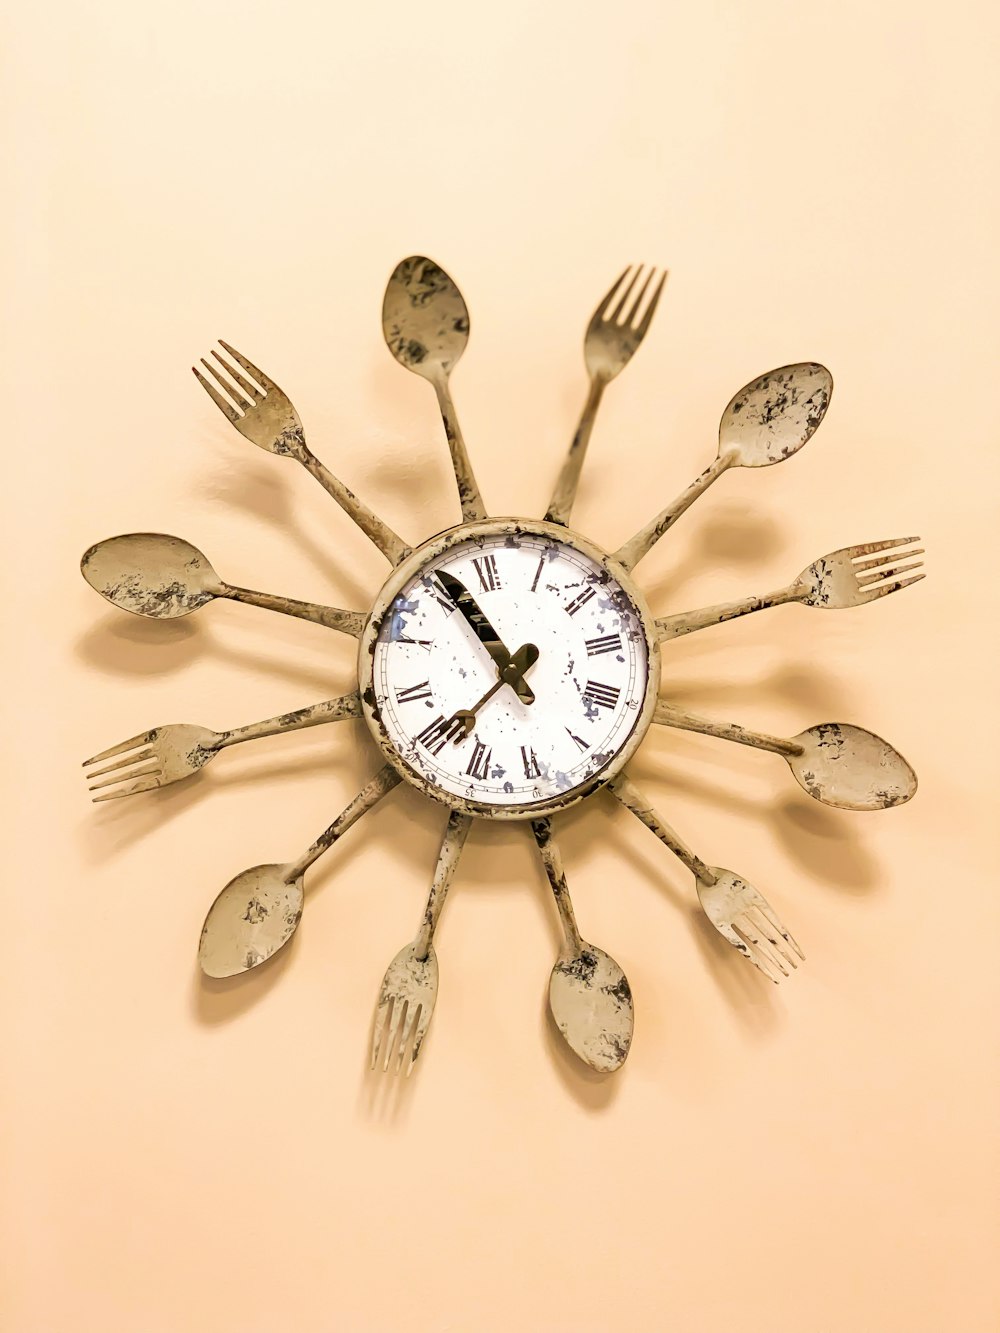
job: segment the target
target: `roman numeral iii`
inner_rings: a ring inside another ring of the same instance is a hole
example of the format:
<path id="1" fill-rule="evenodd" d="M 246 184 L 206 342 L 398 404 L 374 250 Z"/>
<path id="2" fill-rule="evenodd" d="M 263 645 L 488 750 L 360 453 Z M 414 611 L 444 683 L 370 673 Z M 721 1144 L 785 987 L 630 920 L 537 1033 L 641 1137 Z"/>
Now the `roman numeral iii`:
<path id="1" fill-rule="evenodd" d="M 612 634 L 586 640 L 587 655 L 591 657 L 617 651 L 623 646 L 620 634 Z"/>
<path id="2" fill-rule="evenodd" d="M 612 709 L 616 706 L 620 693 L 619 688 L 597 682 L 588 681 L 583 695 L 597 706 Z"/>

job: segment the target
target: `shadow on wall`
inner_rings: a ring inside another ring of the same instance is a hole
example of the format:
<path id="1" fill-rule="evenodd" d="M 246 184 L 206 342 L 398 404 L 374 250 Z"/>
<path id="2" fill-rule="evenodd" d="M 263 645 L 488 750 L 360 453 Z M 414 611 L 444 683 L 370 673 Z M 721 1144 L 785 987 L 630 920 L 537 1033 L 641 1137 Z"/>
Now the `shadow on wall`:
<path id="1" fill-rule="evenodd" d="M 879 881 L 879 868 L 850 827 L 850 816 L 825 808 L 796 790 L 776 802 L 757 800 L 659 765 L 653 731 L 630 769 L 641 786 L 645 776 L 703 805 L 765 820 L 790 858 L 814 880 L 853 893 L 870 892 Z M 328 698 L 351 687 L 332 688 L 330 674 L 284 656 L 225 646 L 203 621 L 156 622 L 116 613 L 105 617 L 78 642 L 77 653 L 87 666 L 111 674 L 142 677 L 182 670 L 208 655 L 299 683 L 313 699 Z M 345 721 L 308 746 L 304 759 L 294 757 L 295 737 L 280 739 L 290 757 L 275 762 L 255 746 L 250 763 L 221 757 L 217 765 L 177 785 L 100 807 L 89 820 L 85 839 L 89 860 L 98 864 L 220 787 L 265 781 L 293 781 L 312 770 L 344 769 L 343 786 L 351 787 L 341 728 L 352 728 L 352 747 L 366 731 L 362 721 Z M 610 829 L 622 858 L 638 876 L 654 883 L 691 925 L 710 972 L 741 1023 L 764 1036 L 780 1021 L 770 982 L 739 957 L 699 911 L 689 874 L 640 834 L 633 840 L 634 822 L 607 796 L 614 815 Z M 740 684 L 713 682 L 711 664 L 715 651 L 733 652 L 726 627 L 684 640 L 683 661 L 698 659 L 700 669 L 689 681 L 670 679 L 670 698 L 677 702 L 713 700 L 723 710 L 743 693 L 762 706 L 772 699 L 783 707 L 791 699 L 818 716 L 835 715 L 843 703 L 837 682 L 809 661 L 793 662 Z M 439 809 L 427 837 L 394 838 L 401 818 L 418 830 L 429 829 L 426 798 L 401 786 L 365 820 L 365 835 L 353 835 L 308 875 L 306 904 L 334 875 L 346 876 L 368 837 L 383 840 L 399 858 L 405 879 L 424 880 L 439 837 Z M 648 592 L 653 608 L 661 613 L 688 575 L 721 561 L 750 568 L 782 551 L 781 531 L 769 517 L 728 510 L 707 523 L 681 564 Z M 370 594 L 354 581 L 295 523 L 288 484 L 276 484 L 269 469 L 217 484 L 215 496 L 283 529 L 335 586 L 350 588 L 357 606 L 369 605 Z M 222 981 L 195 974 L 190 1001 L 198 1022 L 208 1025 L 224 1024 L 263 1000 L 291 964 L 297 947 L 296 938 L 254 970 Z M 622 1081 L 596 1073 L 579 1063 L 562 1041 L 542 999 L 539 1021 L 559 1079 L 584 1110 L 599 1112 L 614 1102 Z M 393 1118 L 406 1113 L 417 1080 L 365 1075 L 358 1094 L 365 1112 L 374 1118 Z M 502 852 L 522 830 L 515 826 L 483 824 L 480 833 L 497 853 L 478 858 L 477 890 L 509 892 L 509 857 Z M 595 807 L 587 802 L 565 813 L 562 826 L 576 860 L 610 833 L 605 818 L 592 819 Z M 530 890 L 551 930 L 555 951 L 561 942 L 557 918 L 540 864 Z M 352 644 L 336 635 L 346 645 L 340 674 L 353 672 Z M 296 623 L 296 633 L 328 633 Z"/>

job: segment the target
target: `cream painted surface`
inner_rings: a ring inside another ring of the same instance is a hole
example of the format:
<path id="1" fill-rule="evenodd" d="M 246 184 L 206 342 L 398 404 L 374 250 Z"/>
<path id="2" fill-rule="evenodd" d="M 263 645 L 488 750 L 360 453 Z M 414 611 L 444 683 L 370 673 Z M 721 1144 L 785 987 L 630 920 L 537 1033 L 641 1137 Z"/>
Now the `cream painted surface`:
<path id="1" fill-rule="evenodd" d="M 330 5 L 315 3 L 7 6 L 2 104 L 7 139 L 3 207 L 5 474 L 5 962 L 2 970 L 4 1166 L 0 1322 L 7 1333 L 549 1333 L 660 1333 L 990 1333 L 997 1326 L 997 932 L 995 773 L 998 214 L 995 5 L 732 3 Z M 690 875 L 610 796 L 586 803 L 555 823 L 581 929 L 624 968 L 635 994 L 635 1037 L 626 1067 L 604 1080 L 567 1055 L 544 1007 L 560 924 L 527 826 L 473 829 L 435 939 L 441 994 L 418 1068 L 409 1082 L 366 1071 L 379 978 L 420 919 L 445 813 L 399 788 L 315 868 L 301 931 L 275 961 L 237 980 L 205 982 L 195 968 L 199 929 L 214 895 L 241 867 L 296 856 L 374 773 L 378 760 L 362 720 L 233 747 L 196 780 L 156 795 L 91 807 L 79 771 L 82 758 L 152 725 L 183 720 L 223 730 L 351 690 L 355 645 L 349 637 L 224 601 L 176 623 L 146 623 L 112 611 L 79 578 L 79 555 L 97 539 L 132 530 L 175 533 L 198 545 L 235 584 L 363 610 L 384 578 L 385 561 L 298 465 L 261 453 L 230 428 L 187 369 L 222 334 L 291 395 L 315 453 L 410 543 L 452 522 L 459 513 L 433 393 L 386 352 L 379 325 L 383 286 L 398 258 L 416 251 L 444 263 L 468 299 L 473 329 L 452 387 L 478 480 L 492 513 L 543 513 L 587 391 L 581 335 L 597 300 L 629 260 L 672 270 L 650 334 L 601 405 L 572 524 L 607 548 L 624 541 L 713 459 L 719 414 L 737 387 L 770 367 L 815 358 L 834 372 L 833 405 L 813 441 L 782 467 L 725 475 L 636 570 L 656 616 L 780 587 L 817 554 L 851 543 L 921 533 L 930 577 L 875 606 L 823 615 L 790 605 L 663 644 L 663 688 L 680 708 L 787 737 L 829 719 L 870 727 L 903 751 L 922 781 L 912 804 L 874 815 L 820 807 L 771 756 L 707 736 L 651 729 L 629 771 L 701 857 L 744 874 L 767 895 L 808 955 L 798 975 L 774 988 L 700 918 Z"/>

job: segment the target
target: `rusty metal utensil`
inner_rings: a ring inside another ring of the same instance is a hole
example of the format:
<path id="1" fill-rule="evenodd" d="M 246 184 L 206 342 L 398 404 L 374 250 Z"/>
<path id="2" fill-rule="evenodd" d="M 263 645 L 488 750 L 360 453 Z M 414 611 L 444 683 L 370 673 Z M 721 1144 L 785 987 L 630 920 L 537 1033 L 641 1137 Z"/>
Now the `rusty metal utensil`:
<path id="1" fill-rule="evenodd" d="M 834 722 L 815 725 L 788 740 L 753 731 L 733 723 L 719 723 L 699 717 L 659 700 L 653 716 L 654 723 L 708 735 L 777 753 L 784 758 L 797 782 L 814 800 L 843 809 L 858 811 L 883 810 L 909 801 L 917 791 L 917 775 L 904 757 L 882 738 L 859 726 Z"/>
<path id="2" fill-rule="evenodd" d="M 711 923 L 722 936 L 771 980 L 777 983 L 805 957 L 800 947 L 761 893 L 735 873 L 719 867 L 710 867 L 691 851 L 672 828 L 659 817 L 646 797 L 622 773 L 606 785 L 615 797 L 664 843 L 694 875 L 699 902 Z"/>
<path id="3" fill-rule="evenodd" d="M 602 1073 L 613 1072 L 623 1064 L 629 1052 L 634 1028 L 634 1009 L 630 986 L 619 964 L 605 952 L 582 939 L 578 929 L 558 848 L 552 836 L 550 819 L 532 820 L 532 829 L 556 903 L 564 935 L 564 944 L 550 975 L 549 1006 L 556 1025 L 570 1049 L 591 1068 Z"/>
<path id="4" fill-rule="evenodd" d="M 446 896 L 472 823 L 472 817 L 452 810 L 447 824 L 431 888 L 418 933 L 412 942 L 399 951 L 389 966 L 382 981 L 375 1012 L 371 1051 L 371 1069 L 376 1069 L 380 1062 L 383 1071 L 410 1074 L 418 1057 L 431 1020 L 437 996 L 439 973 L 433 938 Z"/>
<path id="5" fill-rule="evenodd" d="M 93 798 L 94 802 L 118 799 L 169 785 L 197 773 L 224 748 L 247 741 L 301 729 L 334 721 L 362 716 L 360 696 L 356 692 L 222 733 L 193 724 L 170 724 L 150 729 L 103 751 L 83 762 L 86 769 L 111 758 L 115 761 L 85 774 L 91 791 L 115 787 Z M 110 774 L 115 775 L 95 784 L 92 780 Z"/>
<path id="6" fill-rule="evenodd" d="M 902 575 L 923 567 L 923 562 L 913 558 L 924 553 L 924 548 L 899 550 L 919 541 L 917 536 L 854 545 L 837 550 L 821 557 L 808 566 L 786 587 L 762 596 L 754 596 L 657 619 L 660 642 L 737 618 L 746 614 L 793 602 L 820 609 L 846 609 L 861 606 L 902 589 L 926 577 L 922 574 Z M 864 559 L 876 552 L 881 553 L 875 559 Z"/>
<path id="7" fill-rule="evenodd" d="M 213 348 L 211 354 L 225 372 L 225 377 L 203 357 L 200 362 L 221 388 L 221 394 L 195 366 L 192 371 L 218 408 L 242 435 L 260 448 L 277 456 L 294 458 L 315 478 L 394 566 L 409 554 L 410 548 L 350 490 L 319 461 L 307 446 L 303 427 L 296 409 L 280 387 L 231 345 L 220 339 L 220 344 L 256 383 L 252 383 Z"/>
<path id="8" fill-rule="evenodd" d="M 650 270 L 636 296 L 630 301 L 633 291 L 643 272 L 641 263 L 633 273 L 631 265 L 620 275 L 593 314 L 585 334 L 584 355 L 590 382 L 588 397 L 545 516 L 546 520 L 565 525 L 569 522 L 587 449 L 598 409 L 605 388 L 627 365 L 648 331 L 668 275 L 664 271 L 644 307 L 644 300 L 656 273 L 655 267 Z"/>
<path id="9" fill-rule="evenodd" d="M 199 947 L 199 960 L 203 972 L 209 977 L 224 978 L 247 971 L 266 961 L 287 943 L 298 927 L 304 900 L 304 875 L 307 869 L 401 780 L 396 771 L 387 765 L 371 780 L 328 828 L 294 863 L 257 865 L 240 873 L 221 890 L 210 908 L 203 925 Z"/>
<path id="10" fill-rule="evenodd" d="M 188 615 L 215 598 L 230 599 L 324 625 L 358 638 L 364 627 L 365 615 L 250 590 L 223 582 L 203 553 L 184 540 L 167 534 L 137 533 L 109 538 L 90 547 L 81 560 L 81 570 L 86 581 L 108 601 L 120 609 L 149 618 L 170 619 Z"/>
<path id="11" fill-rule="evenodd" d="M 448 378 L 468 343 L 470 325 L 468 308 L 456 284 L 440 266 L 423 256 L 409 256 L 397 265 L 387 284 L 382 311 L 383 335 L 391 353 L 403 367 L 429 381 L 435 389 L 446 433 L 458 489 L 463 521 L 468 522 L 488 517 L 473 471 L 452 399 Z"/>
<path id="12" fill-rule="evenodd" d="M 730 401 L 721 417 L 717 458 L 670 504 L 615 553 L 615 559 L 630 572 L 680 516 L 730 467 L 761 467 L 773 465 L 793 456 L 812 436 L 825 416 L 832 392 L 832 376 L 824 366 L 812 362 L 789 365 L 768 372 L 743 386 Z"/>

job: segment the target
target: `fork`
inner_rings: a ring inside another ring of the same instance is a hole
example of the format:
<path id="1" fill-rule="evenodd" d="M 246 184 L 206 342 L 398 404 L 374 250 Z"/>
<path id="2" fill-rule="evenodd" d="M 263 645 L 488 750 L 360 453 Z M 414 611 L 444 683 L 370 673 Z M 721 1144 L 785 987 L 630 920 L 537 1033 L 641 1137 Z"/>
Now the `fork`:
<path id="1" fill-rule="evenodd" d="M 157 727 L 138 734 L 84 761 L 85 769 L 113 758 L 113 763 L 86 773 L 90 791 L 108 788 L 115 789 L 93 798 L 95 803 L 142 793 L 172 784 L 198 772 L 223 748 L 246 741 L 361 715 L 360 696 L 355 693 L 224 732 L 218 732 L 193 724 L 171 724 Z M 114 774 L 99 783 L 91 780 L 108 774 Z"/>
<path id="2" fill-rule="evenodd" d="M 630 305 L 630 299 L 644 269 L 640 264 L 633 273 L 631 264 L 618 278 L 595 311 L 587 328 L 584 341 L 585 362 L 590 379 L 588 398 L 545 516 L 547 521 L 564 525 L 569 522 L 581 471 L 597 411 L 606 385 L 620 373 L 640 345 L 652 321 L 667 275 L 664 271 L 640 317 L 644 299 L 656 274 L 655 267 L 650 270 Z"/>
<path id="3" fill-rule="evenodd" d="M 194 366 L 193 372 L 214 403 L 243 436 L 262 449 L 278 456 L 293 458 L 307 469 L 393 565 L 398 564 L 411 549 L 350 490 L 319 461 L 306 444 L 303 426 L 295 407 L 279 386 L 232 346 L 220 339 L 220 344 L 255 383 L 213 349 L 211 354 L 230 378 L 224 377 L 207 359 L 201 358 L 201 364 L 221 388 L 222 393 Z"/>
<path id="4" fill-rule="evenodd" d="M 661 642 L 756 611 L 792 602 L 823 609 L 843 609 L 861 606 L 902 589 L 924 578 L 925 574 L 910 574 L 924 563 L 913 558 L 924 553 L 924 548 L 899 550 L 919 540 L 919 536 L 860 544 L 839 549 L 817 559 L 803 570 L 787 587 L 763 596 L 755 596 L 658 619 L 656 624 Z"/>
<path id="5" fill-rule="evenodd" d="M 411 1074 L 429 1026 L 437 997 L 438 967 L 433 938 L 449 887 L 472 822 L 471 817 L 452 810 L 446 828 L 432 885 L 420 927 L 414 940 L 400 951 L 389 965 L 381 984 L 374 1020 L 370 1066 L 374 1071 L 381 1060 L 382 1071 Z"/>
<path id="6" fill-rule="evenodd" d="M 694 875 L 699 901 L 707 917 L 718 932 L 773 982 L 777 983 L 797 966 L 796 956 L 802 961 L 805 957 L 800 947 L 762 894 L 750 884 L 729 870 L 709 866 L 693 853 L 670 826 L 660 818 L 647 799 L 623 773 L 606 784 L 612 794 L 666 845 Z"/>

